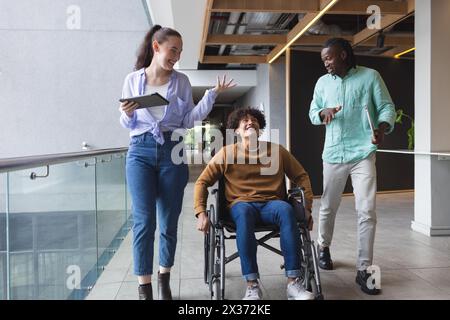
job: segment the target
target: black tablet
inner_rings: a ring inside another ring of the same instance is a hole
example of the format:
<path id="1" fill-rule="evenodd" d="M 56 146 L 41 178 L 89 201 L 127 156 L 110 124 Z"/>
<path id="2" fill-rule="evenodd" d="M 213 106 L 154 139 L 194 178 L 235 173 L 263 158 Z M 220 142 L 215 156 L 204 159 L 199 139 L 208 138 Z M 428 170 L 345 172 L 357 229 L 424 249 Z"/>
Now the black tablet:
<path id="1" fill-rule="evenodd" d="M 157 106 L 168 105 L 169 103 L 170 102 L 158 93 L 154 93 L 152 94 L 132 97 L 119 99 L 120 102 L 132 101 L 138 103 L 139 105 L 140 106 L 136 109 L 142 108 L 153 107 Z"/>

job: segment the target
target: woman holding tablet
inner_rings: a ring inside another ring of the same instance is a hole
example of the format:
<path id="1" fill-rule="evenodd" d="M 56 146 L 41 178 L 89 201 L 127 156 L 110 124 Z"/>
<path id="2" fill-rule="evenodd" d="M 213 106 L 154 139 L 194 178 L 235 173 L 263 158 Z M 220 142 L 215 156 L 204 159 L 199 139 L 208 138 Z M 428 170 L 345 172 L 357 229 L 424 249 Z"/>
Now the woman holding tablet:
<path id="1" fill-rule="evenodd" d="M 193 102 L 191 85 L 186 75 L 174 70 L 174 65 L 180 58 L 183 43 L 181 35 L 175 30 L 155 25 L 146 35 L 138 53 L 135 71 L 126 76 L 123 88 L 122 98 L 158 93 L 169 101 L 168 105 L 140 108 L 136 102 L 126 101 L 121 104 L 120 109 L 121 113 L 120 122 L 123 127 L 130 129 L 131 141 L 127 156 L 126 167 L 127 184 L 132 198 L 133 230 L 133 251 L 134 273 L 138 276 L 139 288 L 139 299 L 153 300 L 151 280 L 153 272 L 154 236 L 157 220 L 160 233 L 159 250 L 158 298 L 164 300 L 172 299 L 169 282 L 171 266 L 173 266 L 177 240 L 177 230 L 178 218 L 182 208 L 184 189 L 188 180 L 188 167 L 186 163 L 176 164 L 171 159 L 172 148 L 180 141 L 171 141 L 171 133 L 178 128 L 192 128 L 195 121 L 203 120 L 210 112 L 217 96 L 221 92 L 235 86 L 232 80 L 218 79 L 216 86 L 210 90 L 206 90 L 205 94 L 196 106 Z"/>

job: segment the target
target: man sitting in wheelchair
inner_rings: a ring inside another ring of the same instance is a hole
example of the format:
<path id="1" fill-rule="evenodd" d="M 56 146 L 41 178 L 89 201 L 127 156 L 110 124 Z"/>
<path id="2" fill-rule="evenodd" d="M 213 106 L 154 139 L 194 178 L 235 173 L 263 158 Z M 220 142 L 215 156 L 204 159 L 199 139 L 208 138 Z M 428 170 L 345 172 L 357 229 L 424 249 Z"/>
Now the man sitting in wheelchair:
<path id="1" fill-rule="evenodd" d="M 300 254 L 300 235 L 293 207 L 286 200 L 285 175 L 297 186 L 304 188 L 306 201 L 306 209 L 311 212 L 313 195 L 311 189 L 309 177 L 300 163 L 284 148 L 277 144 L 258 140 L 260 133 L 265 127 L 266 123 L 264 115 L 261 111 L 249 107 L 235 110 L 229 115 L 227 127 L 235 131 L 238 136 L 238 142 L 224 147 L 213 157 L 196 182 L 194 193 L 194 208 L 197 219 L 197 229 L 204 232 L 208 232 L 210 223 L 206 211 L 208 188 L 222 178 L 225 186 L 225 196 L 230 215 L 236 226 L 236 239 L 242 272 L 247 284 L 244 300 L 258 300 L 262 298 L 262 292 L 258 283 L 259 275 L 257 261 L 257 243 L 254 232 L 256 223 L 278 225 L 280 232 L 280 245 L 284 260 L 285 273 L 287 278 L 287 299 L 292 300 L 305 300 L 314 299 L 314 295 L 305 289 L 301 283 Z"/>

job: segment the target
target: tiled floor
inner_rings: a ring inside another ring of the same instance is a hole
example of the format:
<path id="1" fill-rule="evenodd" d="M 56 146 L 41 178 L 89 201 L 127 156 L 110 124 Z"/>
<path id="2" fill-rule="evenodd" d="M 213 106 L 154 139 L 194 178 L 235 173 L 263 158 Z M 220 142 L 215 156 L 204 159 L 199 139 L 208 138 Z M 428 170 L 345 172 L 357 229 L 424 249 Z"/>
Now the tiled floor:
<path id="1" fill-rule="evenodd" d="M 380 194 L 377 199 L 377 207 L 378 219 L 374 263 L 381 268 L 381 278 L 382 294 L 378 296 L 368 296 L 361 292 L 354 282 L 356 250 L 356 215 L 354 211 L 354 199 L 350 196 L 344 197 L 336 220 L 335 233 L 331 250 L 335 266 L 334 271 L 320 271 L 321 278 L 325 299 L 450 299 L 450 237 L 427 237 L 411 230 L 410 225 L 413 218 L 413 193 Z M 203 235 L 195 229 L 195 219 L 192 213 L 192 202 L 193 184 L 189 183 L 185 193 L 185 200 L 179 226 L 179 239 L 175 264 L 171 274 L 171 286 L 174 299 L 210 299 L 207 286 L 203 283 Z M 132 273 L 131 232 L 99 279 L 87 299 L 137 299 L 137 279 Z M 282 262 L 281 257 L 262 248 L 258 248 L 258 256 L 264 299 L 286 299 L 285 286 L 285 279 L 279 266 Z M 226 277 L 226 299 L 240 299 L 244 292 L 244 282 L 241 277 L 239 259 L 227 264 Z M 227 254 L 235 249 L 234 241 L 227 241 Z M 314 215 L 316 222 L 320 198 L 314 202 Z M 317 224 L 311 237 L 316 240 Z M 155 255 L 155 270 L 157 270 L 158 257 Z"/>

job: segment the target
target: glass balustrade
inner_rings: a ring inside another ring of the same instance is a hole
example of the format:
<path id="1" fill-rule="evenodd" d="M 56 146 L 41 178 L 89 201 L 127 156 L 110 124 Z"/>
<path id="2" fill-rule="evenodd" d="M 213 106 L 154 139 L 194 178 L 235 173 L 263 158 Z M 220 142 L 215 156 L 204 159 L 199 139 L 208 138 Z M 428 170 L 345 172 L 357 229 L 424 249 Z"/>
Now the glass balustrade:
<path id="1" fill-rule="evenodd" d="M 85 158 L 70 162 L 0 173 L 0 299 L 84 299 L 130 229 L 130 205 L 125 178 L 125 152 Z"/>
<path id="2" fill-rule="evenodd" d="M 4 300 L 7 299 L 7 290 L 8 286 L 7 277 L 7 243 L 6 220 L 7 222 L 6 215 L 6 177 L 7 177 L 6 173 L 0 173 L 0 300 Z"/>

